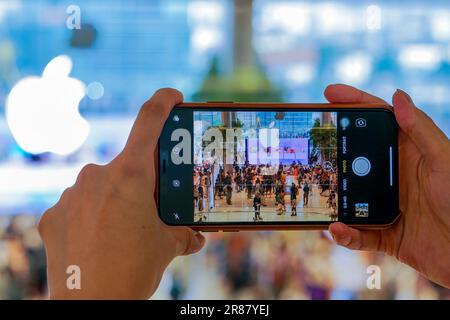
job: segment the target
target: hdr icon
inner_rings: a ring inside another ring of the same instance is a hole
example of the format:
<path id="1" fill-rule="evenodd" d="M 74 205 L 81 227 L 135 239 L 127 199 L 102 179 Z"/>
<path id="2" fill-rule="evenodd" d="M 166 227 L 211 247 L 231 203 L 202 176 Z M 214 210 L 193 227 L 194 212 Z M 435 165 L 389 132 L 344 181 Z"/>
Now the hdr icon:
<path id="1" fill-rule="evenodd" d="M 365 127 L 367 126 L 367 122 L 366 119 L 362 118 L 357 118 L 355 121 L 355 126 L 358 127 Z"/>

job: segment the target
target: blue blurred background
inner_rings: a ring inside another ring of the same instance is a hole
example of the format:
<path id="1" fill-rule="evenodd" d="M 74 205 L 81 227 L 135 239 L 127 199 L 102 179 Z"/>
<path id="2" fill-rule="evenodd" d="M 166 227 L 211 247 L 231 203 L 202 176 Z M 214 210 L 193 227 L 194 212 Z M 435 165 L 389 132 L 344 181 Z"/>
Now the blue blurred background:
<path id="1" fill-rule="evenodd" d="M 0 0 L 0 298 L 45 298 L 45 256 L 35 225 L 41 213 L 57 201 L 62 191 L 73 183 L 80 168 L 88 162 L 107 163 L 121 150 L 140 105 L 158 88 L 170 86 L 183 91 L 186 101 L 213 100 L 311 102 L 323 102 L 323 90 L 327 84 L 340 82 L 354 85 L 390 101 L 396 87 L 409 92 L 418 106 L 422 107 L 449 136 L 450 129 L 450 2 L 445 0 L 423 1 L 322 1 L 220 0 L 198 1 L 176 0 L 112 0 L 108 1 Z M 325 232 L 266 232 L 231 235 L 209 234 L 207 248 L 195 258 L 185 257 L 177 259 L 171 266 L 154 298 L 254 298 L 347 299 L 370 298 L 402 299 L 406 298 L 449 299 L 449 291 L 427 281 L 411 269 L 383 255 L 353 252 L 334 246 Z M 80 103 L 80 112 L 90 125 L 89 135 L 80 148 L 64 156 L 51 153 L 32 154 L 18 145 L 6 120 L 6 102 L 11 89 L 23 78 L 41 75 L 48 62 L 60 55 L 68 56 L 73 65 L 71 76 L 83 82 L 87 93 Z M 366 285 L 366 267 L 372 264 L 380 265 L 383 273 L 381 290 L 367 290 Z M 80 18 L 80 28 L 75 27 L 76 17 Z"/>

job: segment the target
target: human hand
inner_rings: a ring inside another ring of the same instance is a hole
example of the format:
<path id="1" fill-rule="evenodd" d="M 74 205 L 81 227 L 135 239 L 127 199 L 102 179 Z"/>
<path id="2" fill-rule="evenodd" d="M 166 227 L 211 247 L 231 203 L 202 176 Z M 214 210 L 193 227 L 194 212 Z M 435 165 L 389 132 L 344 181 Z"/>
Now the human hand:
<path id="1" fill-rule="evenodd" d="M 393 95 L 394 112 L 399 128 L 399 153 L 400 209 L 402 214 L 395 224 L 386 229 L 374 230 L 358 230 L 337 222 L 330 225 L 329 230 L 337 243 L 350 249 L 376 251 L 380 251 L 392 256 L 409 265 L 431 280 L 446 287 L 450 287 L 450 195 L 449 191 L 450 181 L 450 141 L 425 113 L 416 107 L 410 97 L 404 91 L 398 90 Z M 381 99 L 347 85 L 331 85 L 326 88 L 324 94 L 328 101 L 335 103 L 387 103 Z"/>
<path id="2" fill-rule="evenodd" d="M 124 150 L 109 164 L 102 166 L 90 164 L 82 169 L 75 184 L 64 192 L 56 205 L 45 212 L 39 223 L 39 231 L 44 242 L 47 254 L 47 268 L 50 297 L 58 299 L 140 299 L 150 297 L 156 289 L 166 267 L 176 256 L 194 253 L 201 249 L 205 241 L 203 236 L 186 227 L 170 227 L 161 222 L 158 216 L 154 195 L 155 189 L 155 163 L 154 154 L 160 133 L 168 115 L 174 105 L 181 102 L 183 98 L 181 93 L 173 89 L 161 89 L 156 92 L 151 99 L 144 103 L 134 124 Z M 67 277 L 66 270 L 69 265 L 76 265 L 80 267 L 81 275 L 81 290 L 69 290 L 66 285 Z"/>

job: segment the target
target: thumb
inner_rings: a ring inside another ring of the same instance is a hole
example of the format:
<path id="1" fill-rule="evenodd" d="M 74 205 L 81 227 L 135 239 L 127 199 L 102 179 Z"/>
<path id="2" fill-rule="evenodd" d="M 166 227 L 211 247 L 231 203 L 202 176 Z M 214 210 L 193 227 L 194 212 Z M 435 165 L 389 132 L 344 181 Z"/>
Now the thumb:
<path id="1" fill-rule="evenodd" d="M 329 231 L 337 244 L 353 250 L 379 251 L 383 251 L 384 246 L 383 243 L 382 235 L 380 230 L 358 230 L 350 227 L 340 222 L 334 222 L 329 227 Z"/>
<path id="2" fill-rule="evenodd" d="M 150 99 L 144 103 L 140 110 L 132 128 L 123 153 L 127 155 L 126 159 L 131 159 L 133 166 L 140 169 L 154 171 L 152 166 L 155 149 L 157 145 L 159 137 L 168 116 L 174 105 L 182 102 L 183 98 L 181 92 L 170 88 L 165 88 L 157 90 Z"/>
<path id="3" fill-rule="evenodd" d="M 410 96 L 405 92 L 399 89 L 393 94 L 393 101 L 394 111 L 398 124 L 402 130 L 411 139 L 418 149 L 422 156 L 434 158 L 447 148 L 449 140 L 446 136 L 435 124 L 431 118 L 418 108 L 414 104 Z"/>
<path id="4" fill-rule="evenodd" d="M 205 243 L 205 239 L 203 235 L 199 232 L 195 231 L 190 228 L 186 227 L 170 227 L 170 231 L 174 237 L 176 242 L 176 253 L 175 251 L 176 256 L 183 255 L 187 255 L 195 253 L 202 249 Z"/>

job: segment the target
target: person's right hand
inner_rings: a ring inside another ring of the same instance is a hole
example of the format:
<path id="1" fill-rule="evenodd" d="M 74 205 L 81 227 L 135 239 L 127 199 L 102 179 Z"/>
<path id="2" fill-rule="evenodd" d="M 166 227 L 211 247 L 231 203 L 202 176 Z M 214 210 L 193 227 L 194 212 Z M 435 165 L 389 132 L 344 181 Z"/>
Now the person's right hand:
<path id="1" fill-rule="evenodd" d="M 330 225 L 329 230 L 337 243 L 350 249 L 376 251 L 384 252 L 411 266 L 431 280 L 446 287 L 450 287 L 450 141 L 425 113 L 416 107 L 410 97 L 403 91 L 397 90 L 393 96 L 393 104 L 396 119 L 400 128 L 399 133 L 399 157 L 400 205 L 401 217 L 389 228 L 381 230 L 358 230 L 337 222 Z M 326 89 L 324 94 L 328 101 L 335 103 L 386 103 L 381 99 L 352 87 L 344 85 L 330 85 Z"/>

